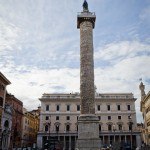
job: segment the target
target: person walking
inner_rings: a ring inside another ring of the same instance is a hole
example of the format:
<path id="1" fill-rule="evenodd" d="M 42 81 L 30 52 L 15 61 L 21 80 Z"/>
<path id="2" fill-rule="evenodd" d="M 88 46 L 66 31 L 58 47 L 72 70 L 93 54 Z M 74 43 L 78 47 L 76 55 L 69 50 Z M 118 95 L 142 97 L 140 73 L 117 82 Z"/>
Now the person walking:
<path id="1" fill-rule="evenodd" d="M 140 150 L 139 146 L 138 148 L 137 146 L 136 150 Z"/>

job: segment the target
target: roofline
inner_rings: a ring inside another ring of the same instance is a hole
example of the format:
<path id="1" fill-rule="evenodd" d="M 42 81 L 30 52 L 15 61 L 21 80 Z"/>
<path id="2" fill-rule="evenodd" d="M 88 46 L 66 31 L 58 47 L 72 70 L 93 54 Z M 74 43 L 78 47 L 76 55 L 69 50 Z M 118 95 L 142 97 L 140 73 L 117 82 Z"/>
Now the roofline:
<path id="1" fill-rule="evenodd" d="M 8 85 L 12 83 L 0 72 L 0 77 L 2 77 L 6 83 Z"/>
<path id="2" fill-rule="evenodd" d="M 43 95 L 76 95 L 77 93 L 80 94 L 79 92 L 75 92 L 73 93 L 43 93 Z M 113 94 L 111 95 L 116 95 L 129 94 L 134 94 L 131 92 L 129 93 L 97 93 L 103 95 L 104 94 L 109 95 Z"/>

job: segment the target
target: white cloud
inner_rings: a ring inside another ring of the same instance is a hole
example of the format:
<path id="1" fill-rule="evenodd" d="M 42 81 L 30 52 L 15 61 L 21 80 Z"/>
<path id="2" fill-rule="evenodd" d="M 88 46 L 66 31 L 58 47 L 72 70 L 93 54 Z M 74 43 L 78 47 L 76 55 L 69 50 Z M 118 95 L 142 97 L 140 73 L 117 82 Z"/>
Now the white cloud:
<path id="1" fill-rule="evenodd" d="M 119 83 L 121 80 L 125 82 L 130 81 L 135 81 L 142 77 L 144 80 L 149 79 L 150 75 L 149 68 L 148 70 L 150 63 L 150 55 L 149 53 L 150 45 L 149 45 L 135 41 L 134 42 L 126 41 L 121 41 L 123 42 L 116 43 L 112 43 L 108 44 L 101 48 L 97 48 L 101 50 L 96 51 L 95 56 L 95 62 L 98 61 L 105 60 L 112 63 L 110 64 L 112 65 L 107 65 L 107 67 L 102 67 L 100 68 L 97 64 L 96 69 L 98 72 L 96 71 L 98 76 L 100 75 L 103 80 L 103 81 L 107 81 L 109 78 L 112 84 L 113 80 L 113 79 L 118 81 Z M 127 85 L 125 84 L 123 83 L 123 85 Z M 114 81 L 115 83 L 117 82 L 115 81 Z"/>
<path id="2" fill-rule="evenodd" d="M 137 56 L 139 57 L 132 58 L 128 58 L 124 60 L 118 62 L 113 66 L 112 66 L 105 68 L 102 69 L 97 67 L 95 70 L 96 82 L 97 85 L 99 90 L 101 91 L 110 92 L 130 92 L 137 93 L 138 88 L 137 85 L 138 81 L 139 83 L 139 78 L 141 78 L 141 76 L 144 80 L 149 79 L 150 75 L 149 69 L 150 61 L 149 56 L 141 56 L 143 57 Z"/>
<path id="3" fill-rule="evenodd" d="M 146 55 L 150 48 L 150 45 L 138 42 L 139 41 L 122 41 L 118 42 L 117 44 L 117 42 L 104 45 L 103 47 L 97 48 L 95 53 L 94 56 L 95 59 L 99 59 L 112 61 L 118 59 L 124 59 L 128 57 L 135 57 L 137 55 L 142 55 L 139 53 L 144 53 Z"/>
<path id="4" fill-rule="evenodd" d="M 15 64 L 23 65 L 25 64 L 30 65 L 34 65 L 38 66 L 42 64 L 42 63 L 46 61 L 46 64 L 52 67 L 57 67 L 50 61 L 58 62 L 58 58 L 64 60 L 64 54 L 65 52 L 69 54 L 68 50 L 75 50 L 76 46 L 75 41 L 76 43 L 76 36 L 73 32 L 72 28 L 76 30 L 76 25 L 72 20 L 76 19 L 76 13 L 74 13 L 74 18 L 72 17 L 71 12 L 76 10 L 74 8 L 77 4 L 77 3 L 66 0 L 60 5 L 59 1 L 47 1 L 49 0 L 44 1 L 38 0 L 36 3 L 31 1 L 18 1 L 13 3 L 8 0 L 7 3 L 3 1 L 0 6 L 1 20 L 0 25 L 0 32 L 5 35 L 0 36 L 0 41 L 2 42 L 0 45 L 0 56 L 3 56 L 3 59 L 0 61 L 7 63 L 7 56 L 12 56 Z M 63 20 L 67 20 L 67 23 Z M 10 14 L 9 12 L 5 10 L 9 10 Z M 71 26 L 74 24 L 74 27 Z M 61 11 L 65 8 L 65 10 Z M 5 17 L 5 22 L 4 20 Z"/>
<path id="5" fill-rule="evenodd" d="M 150 79 L 150 74 L 149 70 L 150 62 L 150 56 L 149 52 L 150 48 L 150 45 L 142 43 L 136 41 L 132 42 L 128 41 L 123 41 L 121 42 L 108 44 L 103 47 L 99 48 L 97 48 L 98 50 L 95 54 L 95 62 L 98 61 L 100 62 L 104 60 L 111 63 L 111 65 L 107 65 L 106 67 L 102 67 L 97 65 L 95 68 L 95 83 L 99 92 L 103 93 L 104 92 L 120 92 L 122 93 L 127 92 L 131 92 L 133 93 L 135 98 L 137 98 L 136 102 L 137 120 L 141 122 L 142 120 L 141 112 L 139 110 L 140 105 L 140 101 L 139 78 L 143 78 L 143 81 L 146 85 L 146 92 L 147 94 L 150 88 L 150 85 L 146 80 Z"/>
<path id="6" fill-rule="evenodd" d="M 19 28 L 12 24 L 7 22 L 2 18 L 0 18 L 0 53 L 6 53 L 2 50 L 6 49 L 4 50 L 12 50 L 13 48 L 16 44 L 17 38 L 18 40 L 18 35 L 20 31 L 19 32 Z"/>
<path id="7" fill-rule="evenodd" d="M 14 73 L 9 70 L 2 68 L 3 71 L 12 84 L 8 86 L 8 92 L 15 95 L 18 99 L 22 100 L 24 104 L 27 108 L 31 110 L 32 109 L 39 105 L 40 103 L 38 99 L 39 98 L 41 97 L 43 93 L 55 93 L 59 92 L 64 93 L 62 92 L 68 93 L 75 92 L 79 92 L 79 69 L 73 69 L 65 68 L 61 69 L 41 70 L 37 68 L 30 68 L 30 69 L 24 66 L 17 67 Z M 57 88 L 62 87 L 60 90 Z"/>

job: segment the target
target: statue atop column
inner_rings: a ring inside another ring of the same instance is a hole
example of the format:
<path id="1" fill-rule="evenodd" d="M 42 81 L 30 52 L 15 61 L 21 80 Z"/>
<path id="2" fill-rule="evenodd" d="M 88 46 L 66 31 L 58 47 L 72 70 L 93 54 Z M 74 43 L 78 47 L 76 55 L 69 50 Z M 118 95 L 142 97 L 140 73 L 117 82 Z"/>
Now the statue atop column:
<path id="1" fill-rule="evenodd" d="M 84 0 L 83 7 L 83 12 L 88 12 L 89 11 L 88 8 L 88 4 L 86 0 Z"/>

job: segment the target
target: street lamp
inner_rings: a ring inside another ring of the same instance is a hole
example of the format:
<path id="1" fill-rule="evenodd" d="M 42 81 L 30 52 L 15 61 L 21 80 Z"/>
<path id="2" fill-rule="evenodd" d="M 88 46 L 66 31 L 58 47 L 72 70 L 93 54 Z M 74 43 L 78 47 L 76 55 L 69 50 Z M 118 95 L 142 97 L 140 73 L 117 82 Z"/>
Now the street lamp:
<path id="1" fill-rule="evenodd" d="M 56 131 L 58 137 L 59 128 L 59 125 L 56 125 Z"/>
<path id="2" fill-rule="evenodd" d="M 133 116 L 129 115 L 129 131 L 131 131 L 130 139 L 131 141 L 131 150 L 132 150 L 132 128 L 133 122 L 132 121 L 132 117 Z"/>
<path id="3" fill-rule="evenodd" d="M 57 123 L 56 128 L 57 140 L 57 147 L 59 143 L 58 131 L 59 133 L 59 125 Z"/>
<path id="4" fill-rule="evenodd" d="M 49 146 L 48 145 L 49 149 L 50 150 L 50 133 L 51 121 L 48 122 L 49 132 L 48 140 Z"/>
<path id="5" fill-rule="evenodd" d="M 114 144 L 115 142 L 115 135 L 116 127 L 114 123 L 113 125 L 114 137 Z"/>

